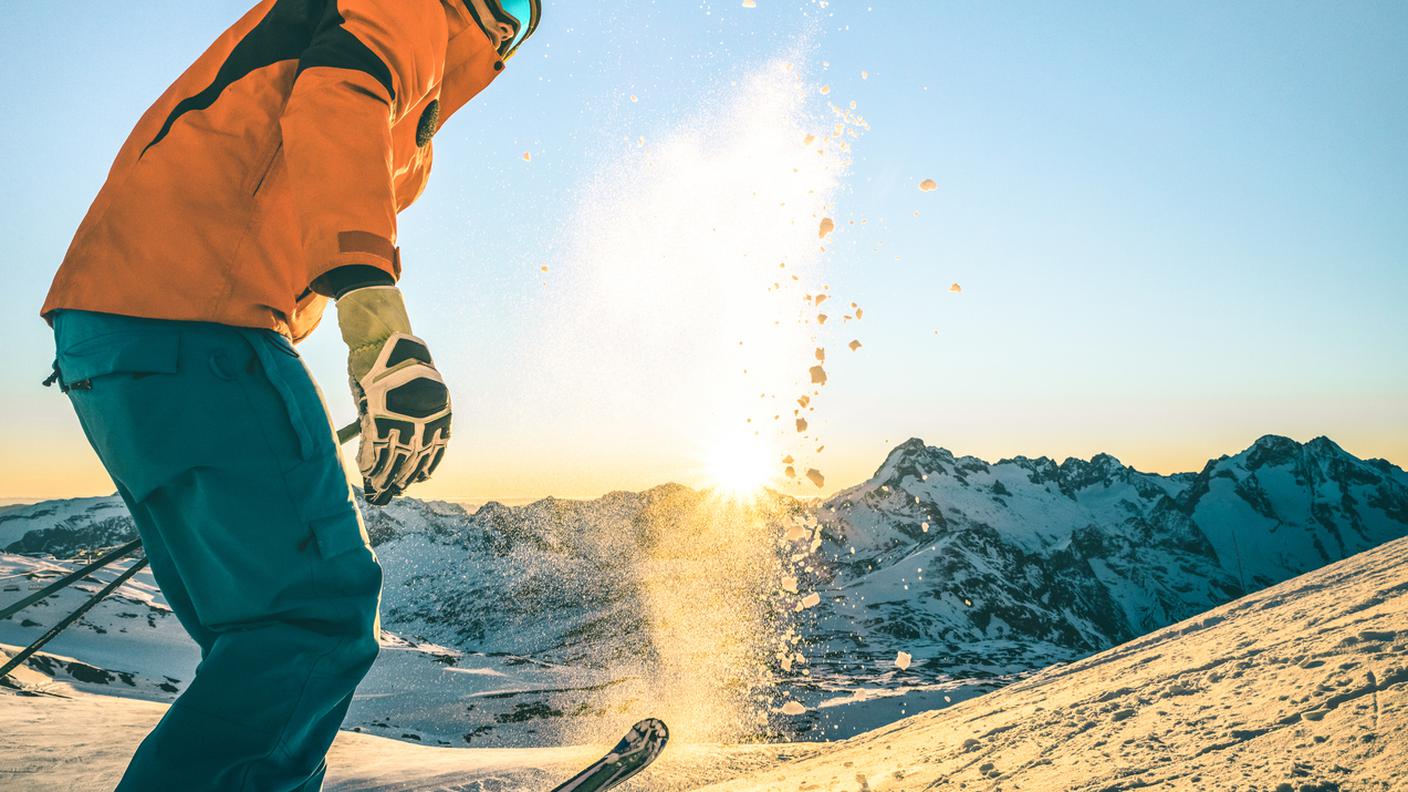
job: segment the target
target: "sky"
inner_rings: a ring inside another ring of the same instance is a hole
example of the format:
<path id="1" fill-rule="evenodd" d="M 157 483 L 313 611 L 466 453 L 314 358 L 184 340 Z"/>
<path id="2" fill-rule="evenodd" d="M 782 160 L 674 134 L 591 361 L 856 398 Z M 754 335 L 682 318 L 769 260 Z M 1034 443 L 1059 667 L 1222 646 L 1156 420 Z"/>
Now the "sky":
<path id="1" fill-rule="evenodd" d="M 1241 450 L 1263 433 L 1332 438 L 1353 454 L 1408 464 L 1408 4 L 1239 2 L 935 3 L 729 2 L 547 3 L 541 27 L 495 83 L 439 132 L 430 188 L 401 218 L 402 283 L 416 332 L 428 341 L 455 397 L 455 435 L 441 471 L 410 494 L 468 501 L 591 496 L 676 481 L 696 486 L 769 484 L 800 495 L 826 494 L 864 479 L 908 436 L 977 457 L 1113 455 L 1143 471 L 1199 470 L 1208 458 Z M 248 7 L 244 0 L 66 3 L 8 0 L 3 30 L 6 170 L 0 231 L 9 244 L 0 299 L 0 499 L 67 497 L 113 491 L 62 395 L 38 385 L 52 361 L 52 337 L 36 312 L 73 233 L 134 121 L 198 54 Z M 332 313 L 302 350 L 339 426 L 353 417 Z"/>

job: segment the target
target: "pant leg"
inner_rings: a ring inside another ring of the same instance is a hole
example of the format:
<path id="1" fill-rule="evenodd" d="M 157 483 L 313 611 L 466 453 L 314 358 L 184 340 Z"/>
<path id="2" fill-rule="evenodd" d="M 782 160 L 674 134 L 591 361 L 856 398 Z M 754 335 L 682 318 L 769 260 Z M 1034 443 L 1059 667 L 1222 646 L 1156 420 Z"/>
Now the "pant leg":
<path id="1" fill-rule="evenodd" d="M 118 494 L 125 502 L 142 541 L 143 549 L 153 575 L 167 603 L 183 627 L 200 648 L 202 660 L 213 646 L 216 633 L 206 628 L 200 621 L 190 595 L 160 532 L 160 525 L 147 509 L 145 503 L 136 501 L 124 487 L 117 485 Z"/>
<path id="2" fill-rule="evenodd" d="M 64 312 L 55 317 L 59 367 L 78 415 L 105 466 L 130 500 L 145 541 L 151 536 L 155 559 L 163 558 L 157 582 L 177 593 L 206 652 L 194 678 L 134 756 L 118 790 L 316 790 L 323 772 L 325 755 L 357 686 L 375 657 L 380 573 L 352 500 L 322 399 L 292 347 L 272 333 L 193 323 L 179 323 Z"/>
<path id="3" fill-rule="evenodd" d="M 143 504 L 137 501 L 121 483 L 115 481 L 117 493 L 124 501 L 142 542 L 144 554 L 149 563 L 149 567 L 169 606 L 183 627 L 201 649 L 203 658 L 213 644 L 214 634 L 201 624 L 180 575 L 176 573 L 174 564 L 153 519 L 147 512 Z M 97 447 L 92 434 L 79 414 L 80 424 L 91 444 Z"/>

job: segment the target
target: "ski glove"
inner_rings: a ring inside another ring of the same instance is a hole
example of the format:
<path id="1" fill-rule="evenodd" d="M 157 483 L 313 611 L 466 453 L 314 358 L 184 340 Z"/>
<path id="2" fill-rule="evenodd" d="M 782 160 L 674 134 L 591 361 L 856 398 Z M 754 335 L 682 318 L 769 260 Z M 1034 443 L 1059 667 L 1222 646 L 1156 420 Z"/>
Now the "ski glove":
<path id="1" fill-rule="evenodd" d="M 361 437 L 357 461 L 364 480 L 364 494 L 370 503 L 382 506 L 413 483 L 428 478 L 442 459 L 450 433 L 451 411 L 449 393 L 423 341 L 412 334 L 400 291 L 394 286 L 371 286 L 350 290 L 337 299 L 339 325 L 349 349 L 348 367 L 350 387 L 358 408 Z"/>

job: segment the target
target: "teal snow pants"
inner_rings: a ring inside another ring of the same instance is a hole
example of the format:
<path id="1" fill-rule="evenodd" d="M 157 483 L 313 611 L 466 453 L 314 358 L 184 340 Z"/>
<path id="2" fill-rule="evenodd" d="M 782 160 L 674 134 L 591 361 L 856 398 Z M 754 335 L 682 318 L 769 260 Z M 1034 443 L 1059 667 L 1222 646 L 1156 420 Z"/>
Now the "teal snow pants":
<path id="1" fill-rule="evenodd" d="M 325 404 L 293 346 L 275 332 L 202 323 L 153 320 L 65 310 L 54 317 L 58 373 L 85 432 L 134 518 L 156 581 L 175 614 L 202 651 L 196 674 L 136 752 L 118 788 L 120 792 L 168 790 L 319 790 L 326 769 L 325 756 L 360 682 L 376 655 L 381 573 L 352 499 Z"/>

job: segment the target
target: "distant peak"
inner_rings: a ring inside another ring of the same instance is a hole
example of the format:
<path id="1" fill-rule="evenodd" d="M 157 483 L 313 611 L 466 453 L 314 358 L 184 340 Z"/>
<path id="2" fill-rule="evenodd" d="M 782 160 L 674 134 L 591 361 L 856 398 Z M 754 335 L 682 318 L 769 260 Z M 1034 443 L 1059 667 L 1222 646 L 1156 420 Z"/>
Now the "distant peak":
<path id="1" fill-rule="evenodd" d="M 873 478 L 883 481 L 901 478 L 906 475 L 921 475 L 933 471 L 941 460 L 952 463 L 953 457 L 949 451 L 940 447 L 928 447 L 923 440 L 917 437 L 911 437 L 893 448 L 876 471 Z"/>
<path id="2" fill-rule="evenodd" d="M 1102 452 L 1096 454 L 1087 460 L 1076 457 L 1068 457 L 1059 466 L 1064 469 L 1083 469 L 1088 467 L 1103 470 L 1110 470 L 1124 467 L 1119 459 L 1110 454 Z"/>
<path id="3" fill-rule="evenodd" d="M 1321 435 L 1314 438 L 1305 444 L 1305 447 L 1319 454 L 1347 454 L 1344 449 L 1324 435 Z"/>
<path id="4" fill-rule="evenodd" d="M 1106 469 L 1124 467 L 1123 463 L 1113 455 L 1102 452 L 1094 455 L 1090 461 L 1092 465 Z"/>
<path id="5" fill-rule="evenodd" d="M 918 437 L 912 437 L 897 445 L 892 451 L 891 454 L 898 452 L 910 453 L 926 451 L 928 447 L 924 441 Z"/>
<path id="6" fill-rule="evenodd" d="M 1251 449 L 1261 448 L 1268 449 L 1277 449 L 1291 447 L 1299 447 L 1300 444 L 1288 437 L 1274 434 L 1267 434 L 1260 437 L 1252 444 Z"/>
<path id="7" fill-rule="evenodd" d="M 1247 467 L 1254 470 L 1268 465 L 1273 466 L 1285 464 L 1293 460 L 1301 451 L 1303 445 L 1288 437 L 1268 433 L 1259 438 L 1243 453 Z"/>

